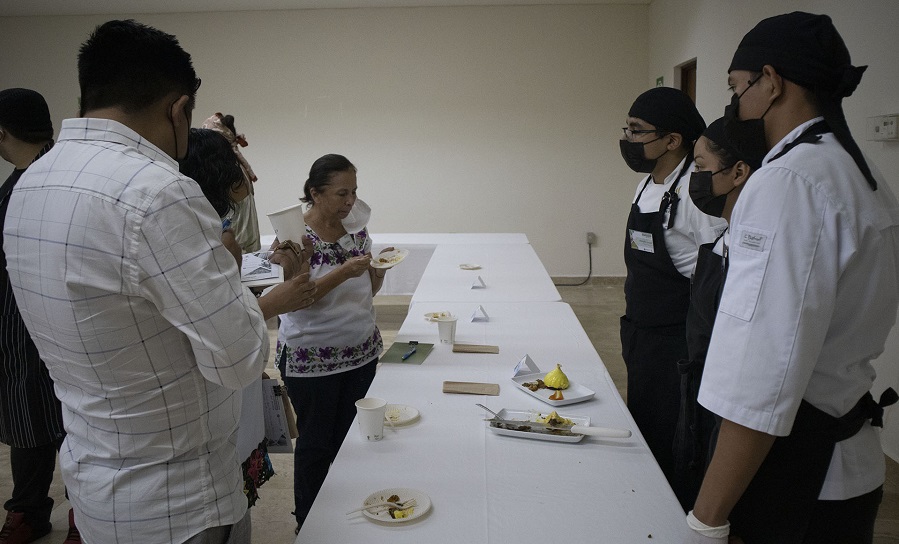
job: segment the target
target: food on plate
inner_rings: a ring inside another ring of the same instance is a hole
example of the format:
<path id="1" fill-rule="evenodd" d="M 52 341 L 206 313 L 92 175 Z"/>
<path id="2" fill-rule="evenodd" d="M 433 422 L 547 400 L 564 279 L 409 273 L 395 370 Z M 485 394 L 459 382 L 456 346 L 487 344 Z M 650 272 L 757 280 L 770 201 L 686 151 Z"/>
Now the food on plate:
<path id="1" fill-rule="evenodd" d="M 376 259 L 377 262 L 381 264 L 394 264 L 400 261 L 405 257 L 404 253 L 397 251 L 392 251 L 380 254 Z"/>
<path id="2" fill-rule="evenodd" d="M 547 373 L 543 380 L 548 388 L 559 390 L 567 389 L 570 384 L 568 377 L 561 369 L 561 365 L 557 363 L 556 368 Z M 555 400 L 562 400 L 560 399 L 552 399 Z"/>
<path id="3" fill-rule="evenodd" d="M 424 314 L 426 319 L 431 321 L 435 321 L 441 318 L 452 317 L 451 313 L 446 311 L 440 312 L 431 312 Z"/>
<path id="4" fill-rule="evenodd" d="M 393 519 L 400 519 L 410 517 L 414 512 L 414 507 L 410 507 L 405 509 L 390 508 L 388 511 L 390 515 Z"/>
<path id="5" fill-rule="evenodd" d="M 399 496 L 394 494 L 387 498 L 387 502 L 389 502 L 398 503 L 400 499 Z"/>
<path id="6" fill-rule="evenodd" d="M 549 398 L 550 400 L 554 400 L 556 401 L 560 400 L 564 400 L 564 397 L 562 393 L 561 389 L 556 389 L 553 393 Z"/>
<path id="7" fill-rule="evenodd" d="M 526 382 L 521 385 L 527 388 L 532 391 L 536 391 L 540 389 L 546 388 L 544 381 L 540 379 L 535 380 L 537 381 L 531 382 Z"/>
<path id="8" fill-rule="evenodd" d="M 556 411 L 552 411 L 551 413 L 544 417 L 538 417 L 534 420 L 537 422 L 543 423 L 551 425 L 556 425 L 571 426 L 574 424 L 571 419 L 560 416 Z"/>

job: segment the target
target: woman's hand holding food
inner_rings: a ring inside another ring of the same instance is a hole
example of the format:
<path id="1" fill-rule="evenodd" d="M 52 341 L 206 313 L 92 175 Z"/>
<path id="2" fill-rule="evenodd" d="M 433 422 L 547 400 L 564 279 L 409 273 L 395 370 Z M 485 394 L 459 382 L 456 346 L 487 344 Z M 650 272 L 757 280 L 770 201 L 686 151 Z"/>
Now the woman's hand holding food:
<path id="1" fill-rule="evenodd" d="M 371 254 L 366 254 L 361 256 L 351 258 L 346 261 L 341 267 L 348 279 L 358 277 L 369 270 L 371 259 Z"/>

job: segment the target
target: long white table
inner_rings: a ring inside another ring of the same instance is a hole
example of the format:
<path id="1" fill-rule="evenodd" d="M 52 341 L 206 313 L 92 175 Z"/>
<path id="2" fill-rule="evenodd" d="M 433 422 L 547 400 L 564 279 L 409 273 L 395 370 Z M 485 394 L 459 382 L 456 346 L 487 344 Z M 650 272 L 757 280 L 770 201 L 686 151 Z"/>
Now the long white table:
<path id="1" fill-rule="evenodd" d="M 372 253 L 376 255 L 382 250 L 388 247 L 394 247 L 409 250 L 409 254 L 402 264 L 392 269 L 386 276 L 380 292 L 381 295 L 411 295 L 416 292 L 419 283 L 436 248 L 441 245 L 528 244 L 527 236 L 522 233 L 370 233 L 373 244 Z"/>
<path id="2" fill-rule="evenodd" d="M 441 301 L 497 302 L 530 302 L 561 301 L 561 296 L 530 244 L 454 244 L 437 246 L 413 295 L 412 302 Z M 464 270 L 459 267 L 463 264 L 480 265 L 479 270 Z M 472 288 L 479 276 L 486 286 L 480 288 Z"/>
<path id="3" fill-rule="evenodd" d="M 618 543 L 685 542 L 688 536 L 684 515 L 587 336 L 568 304 L 556 302 L 484 302 L 489 322 L 471 322 L 468 318 L 476 305 L 469 302 L 414 302 L 395 342 L 435 342 L 435 347 L 422 365 L 382 364 L 368 394 L 420 409 L 421 420 L 411 426 L 389 430 L 380 442 L 365 442 L 354 423 L 296 542 L 306 544 L 329 543 L 487 543 L 492 544 L 610 542 Z M 579 443 L 557 443 L 497 435 L 488 429 L 476 401 L 496 409 L 534 409 L 545 414 L 553 408 L 516 388 L 510 379 L 515 365 L 526 353 L 546 372 L 558 361 L 572 380 L 595 391 L 594 399 L 558 408 L 562 414 L 589 415 L 593 425 L 630 428 L 634 434 L 630 439 L 585 438 Z M 434 505 L 428 514 L 407 524 L 380 525 L 357 513 L 348 517 L 344 513 L 358 507 L 371 492 L 394 487 L 415 488 L 429 495 Z M 451 346 L 439 343 L 436 325 L 423 320 L 425 312 L 449 311 L 459 316 L 456 342 L 495 344 L 501 349 L 498 355 L 452 353 Z M 443 394 L 444 380 L 500 383 L 500 396 Z"/>

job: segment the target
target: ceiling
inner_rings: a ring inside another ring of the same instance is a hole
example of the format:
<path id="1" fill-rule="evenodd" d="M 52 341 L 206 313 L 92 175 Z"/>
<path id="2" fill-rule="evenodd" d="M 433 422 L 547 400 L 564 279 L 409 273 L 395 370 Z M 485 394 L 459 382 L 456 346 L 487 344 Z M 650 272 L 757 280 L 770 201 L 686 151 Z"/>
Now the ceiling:
<path id="1" fill-rule="evenodd" d="M 228 11 L 252 11 L 349 8 L 477 6 L 548 5 L 593 4 L 649 4 L 652 0 L 5 0 L 0 3 L 0 16 L 83 15 L 114 14 L 169 13 Z"/>

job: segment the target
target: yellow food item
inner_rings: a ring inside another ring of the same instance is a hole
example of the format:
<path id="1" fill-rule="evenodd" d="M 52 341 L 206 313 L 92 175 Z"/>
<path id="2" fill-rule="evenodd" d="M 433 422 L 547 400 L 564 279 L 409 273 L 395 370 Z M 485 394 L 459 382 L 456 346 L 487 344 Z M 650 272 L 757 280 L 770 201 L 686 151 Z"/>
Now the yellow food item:
<path id="1" fill-rule="evenodd" d="M 550 388 L 560 390 L 567 389 L 570 385 L 568 377 L 565 374 L 561 369 L 561 365 L 557 363 L 556 368 L 547 373 L 543 380 L 546 386 Z"/>
<path id="2" fill-rule="evenodd" d="M 550 400 L 554 400 L 558 401 L 559 400 L 564 400 L 564 397 L 560 389 L 556 389 L 553 393 L 549 398 Z"/>
<path id="3" fill-rule="evenodd" d="M 535 421 L 552 425 L 558 425 L 571 426 L 574 424 L 572 420 L 561 416 L 554 411 L 544 417 L 538 417 Z"/>
<path id="4" fill-rule="evenodd" d="M 410 507 L 405 509 L 399 510 L 401 509 L 391 509 L 390 514 L 394 519 L 399 519 L 406 518 L 412 515 L 414 511 L 414 507 Z"/>

